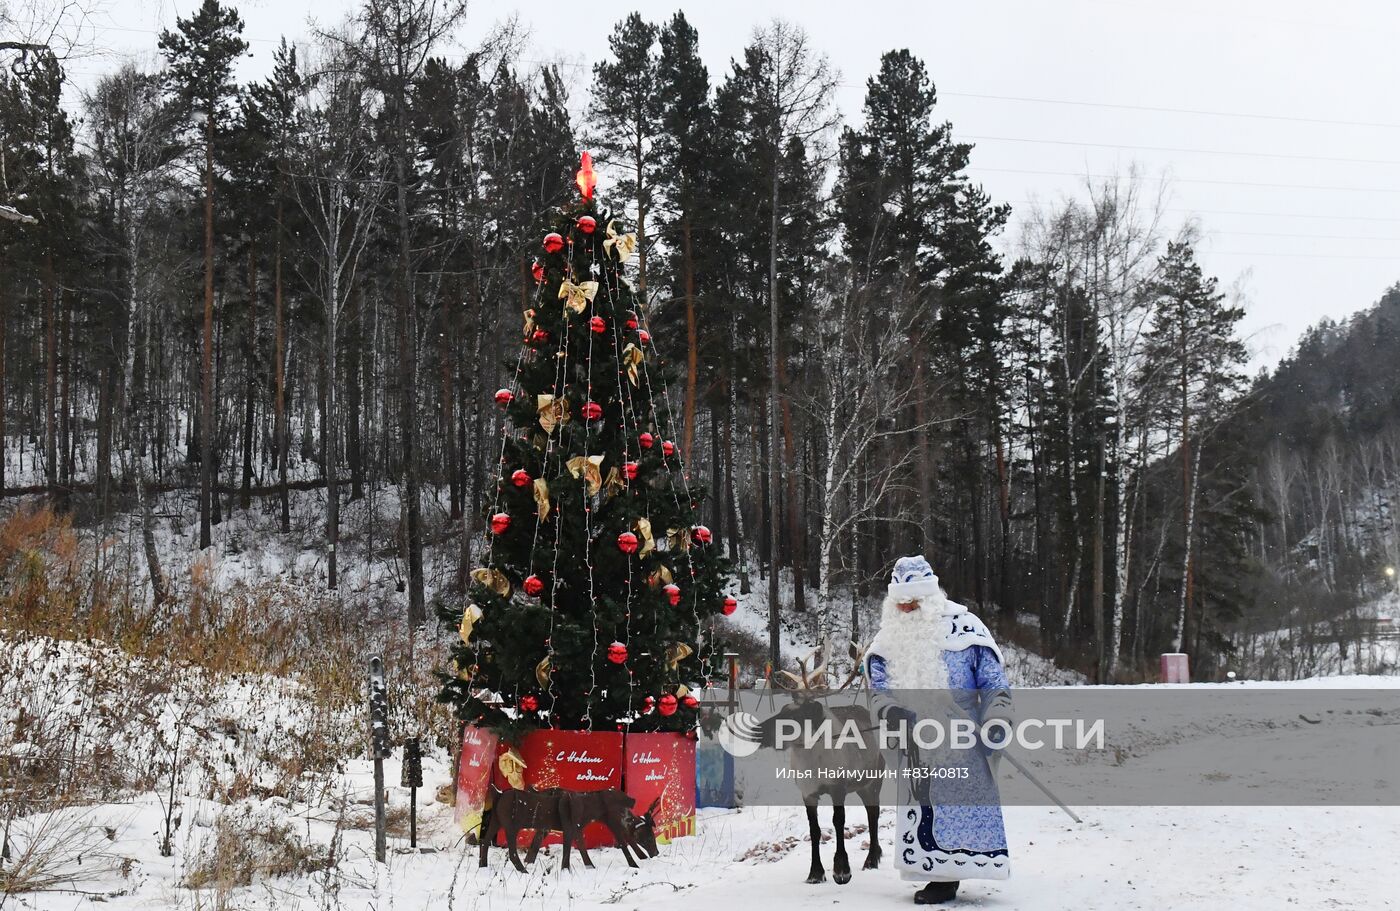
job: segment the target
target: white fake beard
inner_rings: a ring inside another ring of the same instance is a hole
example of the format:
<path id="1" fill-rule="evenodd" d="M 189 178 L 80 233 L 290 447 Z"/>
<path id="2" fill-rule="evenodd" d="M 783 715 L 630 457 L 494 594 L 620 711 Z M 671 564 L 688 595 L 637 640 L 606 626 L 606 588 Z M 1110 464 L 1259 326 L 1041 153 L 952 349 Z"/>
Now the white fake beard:
<path id="1" fill-rule="evenodd" d="M 944 654 L 944 641 L 949 628 L 947 615 L 957 612 L 942 594 L 919 598 L 920 609 L 906 613 L 898 608 L 900 600 L 887 595 L 882 605 L 882 616 L 880 630 L 870 647 L 871 652 L 884 658 L 890 687 L 898 689 L 917 690 L 946 690 L 949 684 Z"/>

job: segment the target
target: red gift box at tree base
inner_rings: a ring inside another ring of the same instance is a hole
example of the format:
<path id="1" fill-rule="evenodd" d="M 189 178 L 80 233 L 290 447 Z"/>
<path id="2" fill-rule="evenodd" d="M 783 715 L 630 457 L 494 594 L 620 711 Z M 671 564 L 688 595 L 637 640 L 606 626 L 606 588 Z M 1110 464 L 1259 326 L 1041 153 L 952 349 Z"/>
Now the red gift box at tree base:
<path id="1" fill-rule="evenodd" d="M 636 799 L 635 812 L 642 814 L 659 798 L 653 817 L 658 841 L 664 843 L 678 837 L 695 834 L 696 829 L 695 804 L 696 758 L 695 741 L 675 733 L 651 733 L 647 734 L 628 734 L 625 741 L 626 763 L 624 770 L 624 792 Z"/>
<path id="2" fill-rule="evenodd" d="M 484 810 L 487 802 L 489 787 L 495 769 L 498 752 L 498 735 L 484 729 L 467 726 L 464 729 L 457 774 L 456 791 L 455 822 L 466 833 L 479 833 Z"/>
<path id="3" fill-rule="evenodd" d="M 659 799 L 654 815 L 658 840 L 663 842 L 696 832 L 694 797 L 695 765 L 695 742 L 675 733 L 629 734 L 602 732 L 540 730 L 525 736 L 517 750 L 526 765 L 522 775 L 525 788 L 560 787 L 577 792 L 619 787 L 636 800 L 635 811 L 640 815 Z M 464 831 L 477 833 L 487 801 L 489 781 L 500 791 L 510 787 L 496 761 L 509 747 L 485 729 L 465 726 L 457 784 L 456 822 Z M 585 844 L 590 848 L 613 845 L 611 833 L 599 822 L 585 828 Z M 522 830 L 517 841 L 518 847 L 528 847 L 534 831 Z M 558 834 L 549 835 L 544 844 L 559 844 Z M 504 835 L 500 835 L 496 844 L 504 845 Z"/>
<path id="4" fill-rule="evenodd" d="M 527 789 L 561 788 L 572 791 L 592 791 L 623 787 L 623 734 L 615 732 L 596 732 L 546 729 L 529 733 L 520 741 L 517 750 L 524 762 L 523 781 Z M 612 835 L 602 823 L 594 822 L 584 829 L 585 845 L 590 848 L 614 844 Z M 497 765 L 494 781 L 497 790 L 505 790 L 511 787 Z M 518 847 L 528 846 L 534 834 L 533 830 L 525 829 L 519 833 Z M 558 844 L 560 840 L 558 833 L 551 833 L 543 844 Z M 506 840 L 503 832 L 497 836 L 497 844 L 503 846 Z M 509 746 L 500 743 L 497 753 L 505 753 Z"/>

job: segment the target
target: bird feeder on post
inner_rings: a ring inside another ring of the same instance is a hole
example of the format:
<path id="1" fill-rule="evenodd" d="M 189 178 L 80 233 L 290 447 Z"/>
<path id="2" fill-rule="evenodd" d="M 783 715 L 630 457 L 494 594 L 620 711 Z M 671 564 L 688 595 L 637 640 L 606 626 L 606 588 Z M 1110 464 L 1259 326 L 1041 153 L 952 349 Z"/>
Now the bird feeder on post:
<path id="1" fill-rule="evenodd" d="M 401 772 L 401 786 L 410 788 L 410 847 L 416 848 L 416 792 L 423 784 L 421 743 L 418 737 L 405 739 Z"/>
<path id="2" fill-rule="evenodd" d="M 386 819 L 385 788 L 383 762 L 389 755 L 389 741 L 387 703 L 387 693 L 381 657 L 375 656 L 370 659 L 369 674 L 369 697 L 371 757 L 374 763 L 375 809 L 375 849 L 377 862 L 386 862 Z"/>

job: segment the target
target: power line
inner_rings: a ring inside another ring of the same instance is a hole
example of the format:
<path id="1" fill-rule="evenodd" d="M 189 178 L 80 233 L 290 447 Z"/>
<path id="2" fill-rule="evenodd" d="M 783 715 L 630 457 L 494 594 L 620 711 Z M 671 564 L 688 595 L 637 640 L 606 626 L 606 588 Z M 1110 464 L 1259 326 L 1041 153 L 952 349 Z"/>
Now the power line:
<path id="1" fill-rule="evenodd" d="M 1199 154 L 1305 161 L 1313 161 L 1350 164 L 1400 165 L 1400 159 L 1360 159 L 1261 152 L 1120 144 L 1003 136 L 964 135 L 957 138 L 981 142 L 987 141 L 1042 144 L 1063 146 Z"/>
<path id="2" fill-rule="evenodd" d="M 1234 251 L 1215 251 L 1207 249 L 1198 251 L 1203 255 L 1252 257 L 1266 257 L 1300 259 L 1346 260 L 1364 260 L 1394 262 L 1400 262 L 1400 256 L 1329 254 L 1266 252 Z"/>
<path id="3" fill-rule="evenodd" d="M 1275 237 L 1308 240 L 1320 240 L 1325 239 L 1375 241 L 1382 241 L 1400 244 L 1400 236 L 1337 235 L 1325 234 L 1305 234 L 1270 232 L 1235 231 L 1209 229 L 1205 232 L 1209 235 L 1244 236 Z"/>
<path id="4" fill-rule="evenodd" d="M 1245 187 L 1343 192 L 1400 193 L 1400 188 L 1295 184 L 1192 178 L 1171 177 L 1169 182 Z M 1025 169 L 990 167 L 978 165 L 969 165 L 967 170 L 976 171 L 1084 178 L 1109 180 L 1124 179 L 1129 175 L 1117 175 Z"/>
<path id="5" fill-rule="evenodd" d="M 1349 126 L 1392 129 L 1400 129 L 1400 123 L 1328 119 L 1245 112 L 1235 112 L 1116 103 L 961 92 L 940 92 L 940 96 L 1041 104 L 1088 107 L 1186 115 L 1263 120 L 1335 126 Z"/>
<path id="6" fill-rule="evenodd" d="M 939 96 L 1022 103 L 1088 107 L 1181 115 L 1252 119 L 1320 125 L 1400 129 L 1400 123 L 1305 117 L 1242 111 L 1221 111 L 1165 106 L 1140 105 L 1121 103 L 969 92 L 939 91 Z M 549 65 L 579 69 L 590 69 L 590 64 L 557 59 L 549 60 L 537 58 L 519 57 L 518 62 L 536 65 Z M 110 25 L 101 27 L 123 32 L 159 35 L 159 30 L 135 27 Z M 261 43 L 277 44 L 282 40 L 245 35 L 244 40 Z M 846 88 L 863 88 L 866 84 L 841 81 L 836 84 Z M 444 52 L 432 56 L 447 58 L 463 58 L 467 55 Z"/>

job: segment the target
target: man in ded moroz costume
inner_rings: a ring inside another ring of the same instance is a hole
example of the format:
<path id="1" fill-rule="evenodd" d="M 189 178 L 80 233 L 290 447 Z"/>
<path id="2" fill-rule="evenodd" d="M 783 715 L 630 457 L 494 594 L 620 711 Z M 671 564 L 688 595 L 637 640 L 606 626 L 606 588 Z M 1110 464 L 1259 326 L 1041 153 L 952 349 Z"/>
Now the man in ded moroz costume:
<path id="1" fill-rule="evenodd" d="M 896 563 L 884 602 L 880 630 L 867 650 L 866 669 L 874 692 L 878 719 L 891 725 L 918 719 L 936 722 L 948 731 L 954 718 L 970 719 L 978 725 L 995 718 L 1011 722 L 1011 698 L 1000 651 L 986 626 L 964 607 L 948 600 L 926 558 L 905 556 Z M 979 744 L 973 749 L 948 750 L 946 743 L 941 749 L 910 750 L 911 762 L 919 768 L 947 773 L 902 778 L 896 838 L 896 865 L 904 879 L 928 883 L 915 896 L 916 904 L 940 904 L 954 899 L 962 879 L 1008 879 L 1010 872 L 1008 848 L 995 779 L 995 764 L 999 754 Z"/>

